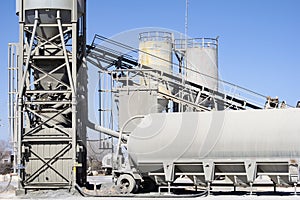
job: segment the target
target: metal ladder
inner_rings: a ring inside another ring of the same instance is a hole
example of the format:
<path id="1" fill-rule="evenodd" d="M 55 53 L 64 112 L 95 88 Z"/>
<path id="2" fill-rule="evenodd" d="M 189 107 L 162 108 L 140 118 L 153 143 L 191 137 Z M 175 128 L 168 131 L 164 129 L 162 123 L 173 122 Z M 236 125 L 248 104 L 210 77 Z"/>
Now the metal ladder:
<path id="1" fill-rule="evenodd" d="M 17 90 L 18 82 L 18 63 L 17 63 L 19 55 L 18 54 L 18 43 L 9 43 L 8 46 L 8 79 L 9 77 L 8 84 L 8 111 L 9 129 L 9 133 L 11 137 L 11 142 L 13 142 L 13 149 L 14 159 L 13 172 L 16 173 L 17 171 L 17 159 L 16 161 L 17 155 L 17 150 L 18 152 L 16 141 L 17 134 L 16 133 L 15 126 L 17 122 L 17 94 L 18 88 Z"/>

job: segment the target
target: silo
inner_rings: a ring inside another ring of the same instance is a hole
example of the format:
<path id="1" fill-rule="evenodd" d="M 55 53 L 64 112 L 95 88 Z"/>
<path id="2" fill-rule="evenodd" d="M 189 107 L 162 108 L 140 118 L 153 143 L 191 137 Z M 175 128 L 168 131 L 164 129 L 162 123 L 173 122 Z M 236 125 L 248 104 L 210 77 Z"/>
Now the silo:
<path id="1" fill-rule="evenodd" d="M 16 0 L 16 12 L 19 17 L 19 48 L 18 71 L 18 94 L 19 101 L 17 109 L 18 119 L 15 129 L 17 133 L 16 143 L 18 148 L 17 163 L 19 175 L 17 192 L 22 192 L 33 189 L 43 189 L 47 188 L 56 189 L 74 189 L 76 185 L 84 185 L 86 181 L 86 150 L 87 88 L 87 78 L 84 58 L 85 54 L 86 21 L 85 10 L 85 0 Z"/>
<path id="2" fill-rule="evenodd" d="M 127 120 L 136 115 L 146 115 L 151 113 L 162 112 L 165 110 L 168 104 L 168 100 L 164 98 L 159 97 L 157 93 L 152 90 L 166 90 L 165 86 L 159 86 L 158 82 L 154 77 L 160 77 L 161 72 L 172 74 L 172 42 L 173 37 L 172 33 L 159 31 L 151 31 L 149 32 L 143 32 L 139 34 L 139 63 L 142 69 L 145 69 L 144 73 L 141 73 L 139 77 L 140 86 L 131 86 L 130 91 L 123 91 L 119 93 L 119 129 L 123 126 Z M 139 122 L 139 119 L 132 122 L 130 122 L 123 131 L 125 132 L 129 132 L 133 130 Z M 144 87 L 151 90 L 145 91 L 138 91 Z"/>
<path id="3" fill-rule="evenodd" d="M 65 1 L 57 0 L 28 0 L 24 1 L 16 0 L 16 14 L 19 15 L 20 9 L 24 9 L 23 16 L 19 16 L 20 20 L 24 21 L 30 32 L 33 32 L 35 19 L 38 18 L 40 25 L 36 27 L 35 35 L 40 38 L 37 42 L 42 47 L 35 51 L 34 55 L 39 56 L 54 56 L 57 47 L 53 43 L 60 43 L 59 31 L 58 27 L 52 25 L 57 23 L 58 17 L 60 18 L 62 24 L 72 24 L 72 20 L 76 21 L 84 14 L 85 4 L 84 0 L 63 0 Z M 43 78 L 39 83 L 39 87 L 42 89 L 57 88 L 60 84 L 52 78 L 53 77 L 58 80 L 68 82 L 67 73 L 65 69 L 60 69 L 55 72 L 57 73 L 52 73 L 52 77 L 47 77 Z M 53 70 L 53 65 L 62 65 L 65 60 L 59 59 L 51 60 L 51 62 L 46 59 L 35 60 L 35 64 L 39 66 L 43 66 L 43 71 L 39 70 L 34 71 L 36 79 L 37 79 L 43 76 L 45 71 L 47 73 Z M 62 31 L 66 33 L 67 27 L 62 25 Z M 41 45 L 47 40 L 51 40 L 45 46 Z M 62 56 L 63 53 L 61 49 L 60 52 L 55 54 Z M 75 9 L 77 10 L 76 14 L 72 11 Z"/>
<path id="4" fill-rule="evenodd" d="M 36 17 L 35 11 L 38 10 L 38 15 L 40 23 L 45 24 L 54 24 L 57 20 L 57 11 L 59 8 L 60 12 L 61 20 L 63 24 L 70 23 L 74 19 L 75 15 L 70 11 L 77 9 L 77 19 L 83 15 L 85 7 L 85 1 L 83 0 L 53 0 L 28 0 L 24 1 L 16 0 L 16 12 L 18 16 L 21 8 L 25 11 L 24 16 L 20 16 L 24 18 L 25 24 L 33 24 Z M 36 31 L 38 36 L 48 39 L 58 34 L 59 33 L 57 27 L 46 26 L 38 27 Z M 75 1 L 78 5 L 73 5 Z"/>
<path id="5" fill-rule="evenodd" d="M 186 75 L 186 79 L 189 81 L 214 90 L 218 90 L 218 80 L 217 82 L 218 76 L 218 40 L 209 38 L 196 38 L 187 40 L 186 56 L 187 68 Z"/>
<path id="6" fill-rule="evenodd" d="M 148 32 L 143 32 L 139 34 L 139 62 L 142 66 L 142 68 L 149 67 L 157 71 L 153 72 L 153 74 L 161 74 L 161 72 L 172 74 L 172 52 L 173 38 L 173 34 L 169 32 L 157 31 L 150 31 Z M 167 99 L 157 97 L 157 112 L 162 112 L 166 107 L 168 103 Z M 143 85 L 144 83 L 152 85 L 157 85 L 157 81 L 149 81 L 148 79 L 141 82 Z M 160 85 L 158 89 L 165 90 Z M 152 107 L 154 105 L 149 105 Z"/>
<path id="7" fill-rule="evenodd" d="M 168 32 L 156 31 L 152 31 L 148 32 L 144 32 L 139 34 L 139 63 L 146 66 L 169 73 L 172 73 L 172 40 L 173 36 L 172 33 Z"/>

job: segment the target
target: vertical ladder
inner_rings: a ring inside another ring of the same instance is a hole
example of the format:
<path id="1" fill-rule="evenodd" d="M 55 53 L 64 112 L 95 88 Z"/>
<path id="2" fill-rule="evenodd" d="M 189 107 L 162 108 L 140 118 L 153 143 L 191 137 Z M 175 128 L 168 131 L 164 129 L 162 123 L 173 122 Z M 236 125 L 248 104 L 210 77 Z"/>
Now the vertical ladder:
<path id="1" fill-rule="evenodd" d="M 16 128 L 17 119 L 16 110 L 17 102 L 18 78 L 17 80 L 18 74 L 18 68 L 17 64 L 18 56 L 18 43 L 9 43 L 8 46 L 8 110 L 9 130 L 9 134 L 11 138 L 11 142 L 13 145 L 13 154 L 14 158 L 13 163 L 13 173 L 17 173 L 17 150 L 18 152 L 17 145 L 17 136 L 15 126 Z"/>

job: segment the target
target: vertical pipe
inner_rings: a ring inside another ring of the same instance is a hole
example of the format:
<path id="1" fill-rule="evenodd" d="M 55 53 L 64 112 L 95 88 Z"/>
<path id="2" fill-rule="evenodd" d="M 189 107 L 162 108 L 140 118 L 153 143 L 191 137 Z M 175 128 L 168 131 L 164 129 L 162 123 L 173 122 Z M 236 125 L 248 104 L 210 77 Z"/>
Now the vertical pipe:
<path id="1" fill-rule="evenodd" d="M 77 71 L 78 67 L 77 56 L 77 48 L 78 30 L 78 26 L 77 20 L 78 22 L 77 13 L 77 0 L 73 0 L 72 19 L 72 72 L 70 75 L 70 79 L 74 82 L 72 96 L 72 151 L 73 173 L 72 188 L 76 188 L 75 187 L 77 181 L 76 176 L 76 169 L 77 161 L 76 157 L 77 151 L 77 131 L 81 131 L 82 130 L 77 130 L 77 100 Z M 61 36 L 62 34 L 62 27 L 60 25 L 61 32 Z M 63 37 L 62 40 L 63 46 L 66 46 L 63 42 Z M 66 64 L 69 64 L 69 60 L 68 63 Z M 60 19 L 59 22 L 60 24 Z"/>
<path id="2" fill-rule="evenodd" d="M 110 128 L 110 121 L 109 112 L 110 114 L 109 109 L 109 103 L 110 101 L 108 97 L 109 97 L 108 93 L 109 89 L 109 78 L 106 74 L 106 90 L 105 94 L 107 98 L 106 99 L 106 103 L 105 107 L 106 111 L 105 110 L 106 118 L 106 127 L 109 128 Z M 108 144 L 109 140 L 108 141 L 108 137 L 106 134 L 105 138 L 105 142 L 106 148 L 109 148 Z"/>
<path id="3" fill-rule="evenodd" d="M 219 36 L 217 36 L 216 39 L 216 60 L 217 74 L 217 92 L 219 89 L 219 72 L 218 61 L 219 63 L 218 58 L 218 53 L 219 55 L 218 51 L 218 47 L 219 49 L 218 44 L 219 46 L 218 42 Z"/>
<path id="4" fill-rule="evenodd" d="M 14 74 L 14 78 L 13 82 L 14 86 L 13 85 L 14 91 L 14 100 L 13 98 L 14 104 L 13 103 L 14 110 L 14 117 L 13 121 L 14 125 L 13 124 L 14 140 L 14 164 L 16 169 L 15 170 L 17 169 L 17 163 L 18 145 L 17 146 L 18 138 L 18 126 L 17 128 L 18 120 L 18 112 L 17 99 L 17 95 L 19 79 L 19 59 L 19 48 L 20 48 L 18 44 L 15 48 L 16 56 L 16 63 L 14 66 L 15 69 Z M 15 79 L 16 77 L 16 81 Z"/>
<path id="5" fill-rule="evenodd" d="M 113 131 L 114 129 L 114 123 L 113 108 L 113 90 L 112 92 L 113 88 L 113 78 L 110 76 L 109 75 L 110 79 L 110 92 L 111 96 L 110 94 L 111 104 L 110 110 L 111 120 L 111 127 L 110 127 Z M 114 151 L 113 146 L 113 137 L 111 137 L 111 146 L 112 156 Z M 108 74 L 107 75 L 108 77 Z"/>
<path id="6" fill-rule="evenodd" d="M 16 104 L 17 110 L 17 122 L 16 126 L 17 134 L 17 151 L 18 153 L 17 158 L 18 178 L 18 185 L 17 187 L 19 191 L 21 188 L 21 153 L 22 125 L 22 111 L 23 107 L 22 102 L 22 98 L 21 93 L 18 93 L 17 98 L 17 106 Z M 19 9 L 20 7 L 19 14 L 19 53 L 18 53 L 20 57 L 18 61 L 18 91 L 21 90 L 21 86 L 19 85 L 23 84 L 20 82 L 22 78 L 24 53 L 24 14 L 25 16 L 24 10 L 23 1 L 20 1 Z"/>
<path id="7" fill-rule="evenodd" d="M 110 128 L 109 123 L 110 119 L 109 118 L 109 113 L 108 109 L 109 111 L 108 102 L 109 102 L 108 95 L 108 87 L 109 89 L 108 81 L 108 77 L 105 73 L 105 98 L 106 96 L 105 101 L 106 99 L 104 108 L 105 112 L 104 110 L 105 115 L 104 120 L 105 118 L 105 127 Z M 104 144 L 105 144 L 104 148 L 108 148 L 107 135 L 104 135 Z"/>
<path id="8" fill-rule="evenodd" d="M 88 88 L 87 84 L 88 74 L 88 67 L 86 57 L 86 28 L 87 24 L 86 23 L 86 0 L 84 0 L 84 10 L 82 18 L 82 44 L 82 48 L 81 48 L 83 52 L 83 63 L 85 70 L 85 72 L 84 70 L 86 76 L 83 81 L 86 93 L 85 92 L 86 97 L 85 99 L 86 101 L 84 102 L 85 108 L 84 107 L 85 111 L 84 112 L 85 114 L 82 120 L 84 121 L 83 133 L 85 134 L 81 135 L 81 140 L 84 141 L 84 145 L 86 146 L 87 145 L 86 140 L 87 131 L 86 129 L 88 117 Z M 87 150 L 85 150 L 84 155 L 85 156 L 84 160 L 85 164 L 83 164 L 83 174 L 85 177 L 83 180 L 86 182 L 86 166 Z"/>
<path id="9" fill-rule="evenodd" d="M 77 160 L 76 158 L 77 150 L 77 110 L 76 105 L 77 107 L 77 98 L 76 100 L 77 93 L 75 87 L 74 90 L 72 94 L 72 159 L 74 170 L 72 184 L 72 188 L 76 188 L 75 187 L 77 181 L 76 176 L 77 169 L 76 171 Z M 72 45 L 73 49 L 76 49 L 76 42 L 73 40 L 76 40 L 76 33 L 74 36 L 74 28 L 76 31 L 76 29 L 73 23 L 72 25 L 73 27 L 72 34 L 73 38 L 72 42 L 73 44 Z M 73 54 L 74 56 L 74 53 L 76 57 L 76 53 L 72 52 L 72 71 L 74 72 L 74 69 L 77 69 L 77 60 L 74 60 Z M 72 78 L 74 81 L 74 83 L 78 83 L 76 81 L 76 71 L 75 73 L 72 73 Z"/>
<path id="10" fill-rule="evenodd" d="M 11 103 L 12 119 L 12 124 L 11 129 L 13 137 L 12 139 L 13 143 L 14 157 L 13 172 L 15 175 L 16 171 L 16 153 L 17 155 L 16 148 L 16 142 L 15 138 L 16 132 L 14 128 L 15 126 L 15 106 L 14 106 L 16 99 L 15 81 L 16 74 L 17 68 L 16 64 L 17 60 L 17 44 L 14 44 L 13 55 L 12 65 L 13 69 L 12 74 L 11 86 L 13 94 L 11 101 L 12 105 Z"/>
<path id="11" fill-rule="evenodd" d="M 112 92 L 113 88 L 113 78 L 111 75 L 110 77 L 108 73 L 106 74 L 110 79 L 110 89 L 111 109 L 110 113 L 111 117 L 111 130 L 114 130 L 114 125 L 113 121 L 114 123 L 113 112 L 113 90 Z M 110 142 L 111 147 L 112 163 L 111 161 L 112 166 L 112 170 L 116 169 L 115 168 L 114 163 L 115 165 L 114 159 L 115 161 L 114 152 L 113 137 L 111 137 Z"/>
<path id="12" fill-rule="evenodd" d="M 98 79 L 99 85 L 98 84 L 99 92 L 99 122 L 100 126 L 103 126 L 102 121 L 102 105 L 101 107 L 102 103 L 102 94 L 101 90 L 102 86 L 101 81 L 101 73 L 99 70 L 98 74 L 99 72 L 99 81 Z M 102 134 L 100 131 L 99 138 L 99 149 L 103 148 L 102 147 Z"/>

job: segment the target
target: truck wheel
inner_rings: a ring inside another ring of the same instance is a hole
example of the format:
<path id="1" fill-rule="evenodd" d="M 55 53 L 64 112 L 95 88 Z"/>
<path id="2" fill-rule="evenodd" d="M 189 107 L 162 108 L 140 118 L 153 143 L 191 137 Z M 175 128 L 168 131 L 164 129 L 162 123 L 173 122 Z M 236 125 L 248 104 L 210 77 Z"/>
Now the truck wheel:
<path id="1" fill-rule="evenodd" d="M 117 180 L 117 186 L 120 192 L 120 193 L 124 194 L 133 193 L 137 191 L 138 187 L 135 180 L 134 179 L 131 175 L 127 174 L 123 174 L 119 176 Z"/>
<path id="2" fill-rule="evenodd" d="M 141 192 L 146 193 L 157 191 L 157 187 L 155 181 L 154 181 L 149 177 L 143 177 L 143 181 L 144 180 L 141 184 Z"/>
<path id="3" fill-rule="evenodd" d="M 104 173 L 106 175 L 112 175 L 112 169 L 110 168 L 105 168 Z"/>

